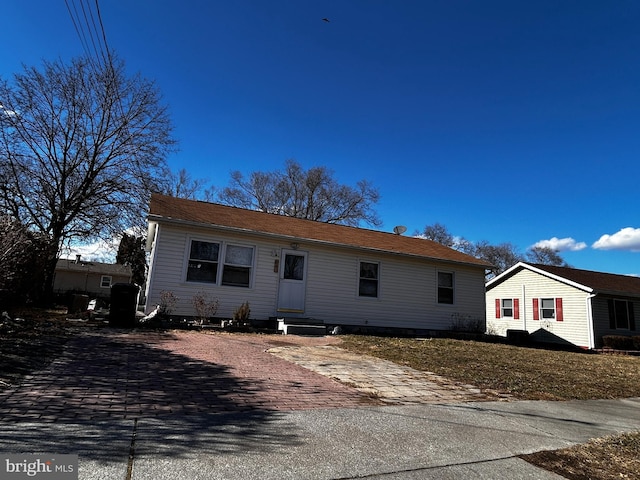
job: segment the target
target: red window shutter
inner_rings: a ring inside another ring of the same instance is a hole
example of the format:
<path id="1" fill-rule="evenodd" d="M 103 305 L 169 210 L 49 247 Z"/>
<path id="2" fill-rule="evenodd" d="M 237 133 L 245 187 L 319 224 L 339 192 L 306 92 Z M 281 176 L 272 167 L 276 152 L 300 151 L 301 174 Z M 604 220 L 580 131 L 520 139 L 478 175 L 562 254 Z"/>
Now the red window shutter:
<path id="1" fill-rule="evenodd" d="M 533 320 L 539 320 L 539 300 L 538 298 L 534 298 L 533 301 Z"/>
<path id="2" fill-rule="evenodd" d="M 513 301 L 513 311 L 514 319 L 519 319 L 519 300 L 518 298 L 514 298 Z"/>
<path id="3" fill-rule="evenodd" d="M 501 303 L 500 299 L 495 299 L 495 318 L 498 319 L 501 317 Z"/>
<path id="4" fill-rule="evenodd" d="M 556 310 L 556 320 L 559 321 L 563 321 L 563 309 L 562 298 L 556 298 L 555 302 Z"/>

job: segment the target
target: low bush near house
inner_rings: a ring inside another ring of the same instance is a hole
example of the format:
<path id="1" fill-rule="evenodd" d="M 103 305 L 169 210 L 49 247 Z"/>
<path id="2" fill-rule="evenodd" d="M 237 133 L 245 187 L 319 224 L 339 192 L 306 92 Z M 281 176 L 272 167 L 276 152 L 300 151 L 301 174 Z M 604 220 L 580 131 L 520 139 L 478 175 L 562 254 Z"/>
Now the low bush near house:
<path id="1" fill-rule="evenodd" d="M 244 323 L 249 320 L 250 312 L 249 302 L 244 302 L 241 306 L 236 309 L 233 314 L 233 319 L 234 323 Z"/>
<path id="2" fill-rule="evenodd" d="M 207 292 L 201 291 L 192 297 L 192 303 L 195 310 L 198 320 L 201 325 L 209 322 L 209 319 L 215 315 L 219 306 L 219 300 L 217 299 L 209 300 Z"/>
<path id="3" fill-rule="evenodd" d="M 640 336 L 636 336 L 632 337 L 631 336 L 611 335 L 603 336 L 603 343 L 605 347 L 614 349 L 619 350 L 632 350 L 636 349 L 640 347 Z"/>
<path id="4" fill-rule="evenodd" d="M 164 290 L 160 292 L 160 297 L 159 312 L 161 315 L 168 316 L 172 313 L 179 299 L 173 292 Z"/>

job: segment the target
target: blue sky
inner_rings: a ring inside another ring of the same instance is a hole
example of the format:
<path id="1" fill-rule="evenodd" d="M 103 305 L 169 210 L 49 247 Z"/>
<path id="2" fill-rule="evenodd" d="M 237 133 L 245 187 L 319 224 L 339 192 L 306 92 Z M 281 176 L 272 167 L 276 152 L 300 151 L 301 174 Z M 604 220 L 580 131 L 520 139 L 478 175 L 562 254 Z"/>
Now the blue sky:
<path id="1" fill-rule="evenodd" d="M 349 185 L 368 178 L 383 194 L 377 209 L 388 232 L 396 225 L 407 225 L 408 234 L 437 222 L 446 225 L 450 232 L 472 241 L 511 242 L 522 252 L 538 242 L 550 242 L 573 267 L 640 275 L 640 1 L 537 1 L 533 2 L 444 0 L 228 1 L 99 0 L 108 45 L 126 62 L 128 70 L 155 80 L 171 112 L 181 150 L 168 160 L 174 169 L 184 168 L 220 187 L 227 185 L 230 171 L 275 170 L 293 157 L 305 167 L 324 165 L 333 170 L 338 180 Z M 3 45 L 0 51 L 0 75 L 7 78 L 27 65 L 40 65 L 42 60 L 68 59 L 85 53 L 66 6 L 81 8 L 81 0 L 3 0 Z"/>

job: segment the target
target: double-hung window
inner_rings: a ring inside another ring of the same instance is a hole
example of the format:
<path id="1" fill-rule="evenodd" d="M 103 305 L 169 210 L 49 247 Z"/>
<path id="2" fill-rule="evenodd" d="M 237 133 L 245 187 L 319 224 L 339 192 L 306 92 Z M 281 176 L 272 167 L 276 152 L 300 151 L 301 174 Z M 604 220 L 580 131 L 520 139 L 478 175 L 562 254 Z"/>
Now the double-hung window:
<path id="1" fill-rule="evenodd" d="M 101 278 L 100 288 L 110 288 L 111 286 L 112 280 L 112 276 L 106 275 L 102 275 Z"/>
<path id="2" fill-rule="evenodd" d="M 450 272 L 438 272 L 437 277 L 438 284 L 437 295 L 437 300 L 439 304 L 454 304 L 454 274 Z"/>
<path id="3" fill-rule="evenodd" d="M 495 319 L 504 318 L 512 318 L 517 321 L 520 317 L 520 306 L 518 298 L 510 298 L 506 299 L 495 299 Z"/>
<path id="4" fill-rule="evenodd" d="M 610 324 L 610 329 L 616 329 L 635 330 L 635 323 L 633 302 L 620 299 L 608 299 L 608 305 Z"/>
<path id="5" fill-rule="evenodd" d="M 548 319 L 556 319 L 555 300 L 552 298 L 542 298 L 540 301 L 540 311 L 541 315 L 540 315 L 543 320 Z"/>
<path id="6" fill-rule="evenodd" d="M 251 276 L 253 265 L 254 247 L 236 245 L 219 242 L 209 242 L 198 240 L 191 240 L 186 278 L 187 282 L 207 283 L 241 287 L 249 287 L 251 283 Z"/>
<path id="7" fill-rule="evenodd" d="M 555 298 L 533 298 L 533 320 L 544 320 L 548 321 L 553 320 L 560 322 L 564 321 L 564 311 L 562 298 L 557 297 Z"/>
<path id="8" fill-rule="evenodd" d="M 219 260 L 220 243 L 192 240 L 190 250 L 186 280 L 189 282 L 212 283 L 217 283 L 218 264 Z"/>
<path id="9" fill-rule="evenodd" d="M 511 299 L 502 299 L 502 304 L 501 308 L 502 312 L 502 317 L 513 317 L 513 300 Z"/>
<path id="10" fill-rule="evenodd" d="M 364 297 L 371 297 L 376 298 L 378 297 L 379 277 L 379 264 L 377 263 L 361 261 L 359 264 L 359 296 Z"/>
<path id="11" fill-rule="evenodd" d="M 253 263 L 253 248 L 244 246 L 232 245 L 226 245 L 222 277 L 222 285 L 245 287 L 250 287 L 251 271 L 251 267 Z"/>

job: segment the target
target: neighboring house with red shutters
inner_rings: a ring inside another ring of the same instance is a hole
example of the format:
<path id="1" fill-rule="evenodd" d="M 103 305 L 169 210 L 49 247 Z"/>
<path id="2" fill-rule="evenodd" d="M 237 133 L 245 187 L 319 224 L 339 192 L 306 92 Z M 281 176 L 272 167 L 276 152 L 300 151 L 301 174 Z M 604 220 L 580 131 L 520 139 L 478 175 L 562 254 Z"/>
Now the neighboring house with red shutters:
<path id="1" fill-rule="evenodd" d="M 629 336 L 638 335 L 634 312 L 640 312 L 640 278 L 636 277 L 569 268 L 520 262 L 488 282 L 486 286 L 487 332 L 507 336 L 507 330 L 526 330 L 534 340 L 575 345 L 584 348 L 597 348 L 602 346 L 602 337 L 606 335 L 620 335 Z"/>
<path id="2" fill-rule="evenodd" d="M 196 316 L 192 298 L 201 291 L 219 302 L 217 318 L 231 318 L 235 309 L 249 301 L 252 320 L 271 320 L 282 317 L 319 320 L 330 326 L 373 327 L 425 330 L 445 330 L 462 321 L 469 320 L 485 328 L 485 269 L 490 266 L 484 261 L 428 240 L 372 230 L 313 221 L 210 203 L 154 194 L 150 201 L 147 249 L 151 252 L 147 285 L 147 313 L 161 302 L 161 292 L 170 292 L 179 298 L 172 315 L 188 317 Z"/>

